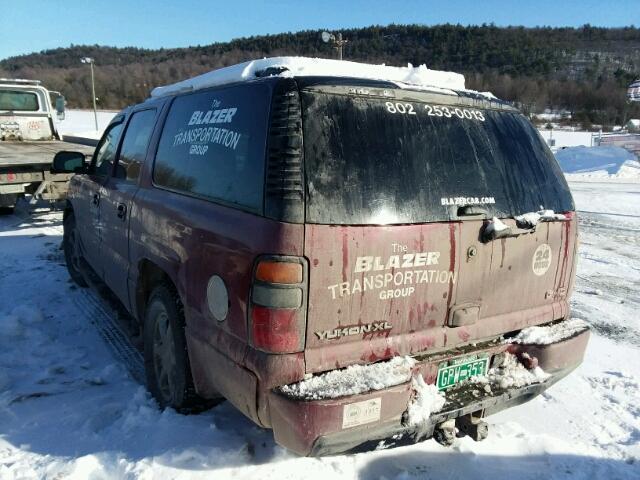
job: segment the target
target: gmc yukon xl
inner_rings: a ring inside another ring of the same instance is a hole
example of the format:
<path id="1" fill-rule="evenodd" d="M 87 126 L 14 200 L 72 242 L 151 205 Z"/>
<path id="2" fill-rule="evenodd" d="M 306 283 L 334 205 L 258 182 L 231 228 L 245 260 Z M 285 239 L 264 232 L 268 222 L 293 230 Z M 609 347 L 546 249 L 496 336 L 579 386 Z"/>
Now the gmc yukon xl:
<path id="1" fill-rule="evenodd" d="M 462 76 L 427 70 L 286 57 L 248 62 L 155 90 L 147 101 L 121 111 L 108 126 L 88 166 L 80 153 L 64 152 L 55 158 L 56 171 L 73 172 L 64 218 L 64 249 L 71 278 L 84 286 L 89 272 L 103 280 L 138 322 L 143 336 L 148 387 L 161 406 L 185 410 L 203 399 L 225 398 L 259 426 L 273 429 L 276 442 L 302 455 L 319 455 L 420 441 L 432 437 L 448 445 L 458 433 L 480 440 L 487 436 L 487 415 L 533 398 L 581 364 L 589 334 L 586 323 L 570 319 L 569 301 L 576 267 L 577 220 L 571 194 L 555 159 L 531 123 L 514 108 L 490 95 L 466 90 Z"/>

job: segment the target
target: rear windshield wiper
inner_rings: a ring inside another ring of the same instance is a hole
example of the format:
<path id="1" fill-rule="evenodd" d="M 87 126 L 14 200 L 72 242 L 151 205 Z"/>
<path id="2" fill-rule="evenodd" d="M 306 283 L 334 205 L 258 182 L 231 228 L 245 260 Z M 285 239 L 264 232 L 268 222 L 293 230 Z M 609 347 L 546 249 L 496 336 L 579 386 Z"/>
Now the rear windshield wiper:
<path id="1" fill-rule="evenodd" d="M 542 210 L 535 212 L 531 212 L 516 216 L 514 218 L 517 228 L 513 228 L 505 224 L 498 217 L 493 217 L 492 220 L 485 224 L 481 234 L 481 240 L 485 243 L 499 238 L 514 237 L 521 235 L 535 232 L 537 226 L 539 222 L 562 221 L 568 220 L 566 216 L 562 214 L 557 214 L 550 210 Z"/>
<path id="2" fill-rule="evenodd" d="M 562 214 L 557 214 L 552 210 L 542 209 L 536 212 L 530 212 L 523 214 L 514 217 L 517 227 L 525 229 L 535 229 L 536 225 L 540 222 L 560 221 L 567 220 L 566 216 Z"/>

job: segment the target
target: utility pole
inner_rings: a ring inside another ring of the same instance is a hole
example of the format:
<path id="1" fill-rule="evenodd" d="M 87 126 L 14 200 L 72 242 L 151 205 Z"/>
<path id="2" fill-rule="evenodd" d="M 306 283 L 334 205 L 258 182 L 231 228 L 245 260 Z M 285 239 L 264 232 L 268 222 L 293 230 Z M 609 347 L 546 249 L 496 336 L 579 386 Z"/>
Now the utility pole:
<path id="1" fill-rule="evenodd" d="M 94 114 L 95 128 L 97 132 L 99 128 L 98 125 L 97 113 L 96 100 L 95 88 L 94 73 L 94 64 L 95 62 L 93 58 L 89 57 L 84 57 L 81 59 L 81 63 L 87 63 L 90 65 L 91 77 L 92 93 L 92 97 Z"/>

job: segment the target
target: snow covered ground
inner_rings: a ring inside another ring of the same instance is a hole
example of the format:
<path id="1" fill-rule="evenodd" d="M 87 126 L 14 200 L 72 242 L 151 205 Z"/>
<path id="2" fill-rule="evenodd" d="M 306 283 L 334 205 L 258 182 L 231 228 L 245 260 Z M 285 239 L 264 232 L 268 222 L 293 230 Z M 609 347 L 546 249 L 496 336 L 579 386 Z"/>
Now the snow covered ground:
<path id="1" fill-rule="evenodd" d="M 57 127 L 59 132 L 63 135 L 70 135 L 98 139 L 100 138 L 104 130 L 112 119 L 118 112 L 114 111 L 99 110 L 97 113 L 98 125 L 98 130 L 95 129 L 95 119 L 93 110 L 84 110 L 70 109 L 66 111 L 65 119 L 61 121 L 57 121 Z"/>
<path id="2" fill-rule="evenodd" d="M 555 144 L 554 149 L 558 149 L 566 147 L 572 147 L 581 146 L 590 147 L 592 144 L 592 133 L 587 131 L 557 130 L 550 131 L 540 127 L 539 132 L 546 141 L 551 138 L 555 140 Z"/>
<path id="3" fill-rule="evenodd" d="M 32 216 L 0 216 L 0 398 L 0 479 L 44 478 L 99 479 L 150 478 L 395 479 L 431 478 L 462 479 L 640 479 L 640 341 L 640 184 L 570 183 L 580 212 L 581 246 L 576 290 L 572 301 L 574 314 L 592 324 L 593 333 L 584 364 L 572 375 L 533 401 L 489 418 L 490 437 L 480 444 L 463 437 L 454 448 L 441 447 L 433 441 L 391 450 L 316 459 L 299 458 L 275 445 L 270 432 L 256 427 L 226 402 L 200 415 L 182 416 L 170 410 L 160 411 L 136 378 L 140 378 L 139 354 L 132 349 L 122 349 L 116 337 L 123 335 L 89 291 L 75 288 L 68 279 L 60 246 L 62 229 L 60 213 L 37 212 Z"/>

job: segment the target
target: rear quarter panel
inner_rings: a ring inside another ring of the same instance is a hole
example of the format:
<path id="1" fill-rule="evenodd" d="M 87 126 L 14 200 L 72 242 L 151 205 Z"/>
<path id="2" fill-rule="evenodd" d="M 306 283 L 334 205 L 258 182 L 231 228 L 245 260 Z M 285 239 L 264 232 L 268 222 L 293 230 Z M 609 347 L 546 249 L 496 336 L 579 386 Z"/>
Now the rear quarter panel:
<path id="1" fill-rule="evenodd" d="M 173 279 L 184 302 L 188 333 L 205 341 L 239 363 L 243 363 L 248 338 L 247 307 L 254 262 L 257 256 L 263 254 L 303 255 L 303 226 L 275 222 L 247 212 L 169 191 L 152 187 L 140 190 L 136 198 L 136 207 L 131 220 L 131 263 L 136 266 L 144 258 L 158 265 Z M 206 291 L 208 282 L 213 275 L 221 276 L 226 286 L 229 299 L 229 310 L 226 318 L 221 321 L 215 319 L 209 310 Z"/>

